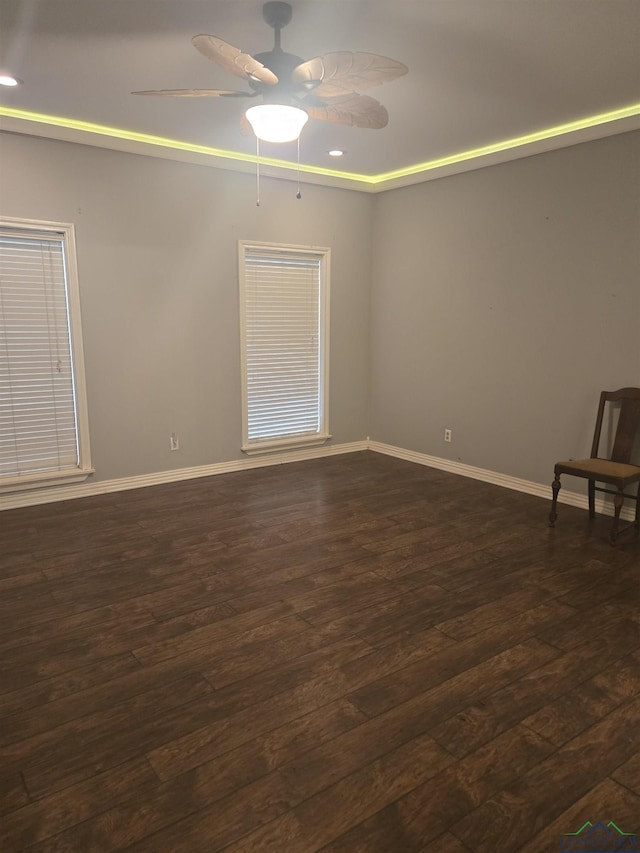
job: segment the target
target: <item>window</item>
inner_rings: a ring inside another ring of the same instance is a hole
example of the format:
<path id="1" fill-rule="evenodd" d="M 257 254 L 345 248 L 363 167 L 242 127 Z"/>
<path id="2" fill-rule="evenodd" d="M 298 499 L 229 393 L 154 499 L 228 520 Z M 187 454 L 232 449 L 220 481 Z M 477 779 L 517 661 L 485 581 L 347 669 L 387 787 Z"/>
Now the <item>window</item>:
<path id="1" fill-rule="evenodd" d="M 328 355 L 329 281 L 329 250 L 266 244 L 252 244 L 241 241 L 239 246 L 243 406 L 243 450 L 249 453 L 323 442 L 328 439 Z"/>
<path id="2" fill-rule="evenodd" d="M 0 491 L 10 491 L 84 479 L 91 471 L 90 465 L 77 275 L 73 226 L 27 220 L 0 219 Z"/>

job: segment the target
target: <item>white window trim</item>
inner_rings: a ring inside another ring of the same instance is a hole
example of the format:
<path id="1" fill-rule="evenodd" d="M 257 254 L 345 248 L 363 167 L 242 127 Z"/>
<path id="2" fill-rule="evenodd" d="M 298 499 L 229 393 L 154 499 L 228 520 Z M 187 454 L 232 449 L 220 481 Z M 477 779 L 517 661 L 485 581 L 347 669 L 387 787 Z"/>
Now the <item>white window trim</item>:
<path id="1" fill-rule="evenodd" d="M 0 228 L 22 231 L 26 234 L 37 231 L 61 236 L 64 244 L 66 265 L 68 309 L 72 359 L 74 391 L 77 423 L 78 465 L 73 467 L 54 471 L 27 473 L 13 477 L 3 478 L 0 482 L 0 493 L 13 492 L 84 481 L 94 470 L 91 466 L 89 434 L 89 427 L 81 317 L 75 234 L 74 224 L 70 223 L 61 223 L 39 220 L 0 217 Z"/>
<path id="2" fill-rule="evenodd" d="M 241 450 L 248 455 L 277 452 L 282 450 L 323 444 L 333 437 L 328 431 L 329 417 L 329 362 L 330 276 L 330 266 L 331 252 L 330 248 L 314 246 L 305 246 L 277 243 L 238 240 L 239 295 L 240 309 L 241 378 L 242 414 L 242 439 Z M 318 433 L 270 439 L 248 439 L 248 412 L 246 310 L 245 289 L 245 262 L 246 252 L 251 249 L 262 250 L 266 249 L 304 255 L 315 254 L 321 259 L 320 305 L 321 327 L 320 342 L 320 382 L 321 394 L 320 427 Z"/>

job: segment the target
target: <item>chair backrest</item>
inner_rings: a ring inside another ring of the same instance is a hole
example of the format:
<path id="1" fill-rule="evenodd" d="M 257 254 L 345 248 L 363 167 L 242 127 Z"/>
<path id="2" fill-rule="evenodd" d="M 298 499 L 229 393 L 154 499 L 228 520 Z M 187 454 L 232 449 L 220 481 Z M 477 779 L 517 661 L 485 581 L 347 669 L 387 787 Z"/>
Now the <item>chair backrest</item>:
<path id="1" fill-rule="evenodd" d="M 631 458 L 637 433 L 640 426 L 640 388 L 627 387 L 614 391 L 601 393 L 591 455 L 592 459 L 597 457 L 599 448 L 606 404 L 608 403 L 619 404 L 620 407 L 617 426 L 612 451 L 610 457 L 612 461 L 623 463 L 629 463 Z"/>

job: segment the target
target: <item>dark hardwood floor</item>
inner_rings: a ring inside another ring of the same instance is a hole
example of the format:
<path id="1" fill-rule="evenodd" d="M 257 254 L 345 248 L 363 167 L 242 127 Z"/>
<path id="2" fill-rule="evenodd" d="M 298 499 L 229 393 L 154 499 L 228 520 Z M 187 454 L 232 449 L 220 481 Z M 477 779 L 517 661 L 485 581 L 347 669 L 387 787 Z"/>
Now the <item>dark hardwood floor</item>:
<path id="1" fill-rule="evenodd" d="M 587 821 L 613 821 L 627 833 L 640 830 L 640 539 L 610 547 L 607 518 L 588 526 L 585 512 L 561 505 L 556 530 L 546 525 L 550 502 L 373 453 L 358 453 L 5 512 L 0 515 L 0 845 L 1 853 L 92 853 L 125 850 L 141 853 L 437 853 L 557 853 L 561 834 L 577 831 Z"/>

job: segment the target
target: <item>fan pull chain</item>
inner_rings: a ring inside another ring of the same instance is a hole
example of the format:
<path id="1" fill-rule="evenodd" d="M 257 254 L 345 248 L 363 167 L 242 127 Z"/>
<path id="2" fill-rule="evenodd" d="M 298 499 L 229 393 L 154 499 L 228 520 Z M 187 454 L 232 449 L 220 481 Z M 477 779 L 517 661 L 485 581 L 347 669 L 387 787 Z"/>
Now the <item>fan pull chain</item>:
<path id="1" fill-rule="evenodd" d="M 301 200 L 300 181 L 300 138 L 298 135 L 297 142 L 297 191 L 296 198 Z"/>
<path id="2" fill-rule="evenodd" d="M 260 208 L 260 148 L 259 139 L 256 135 L 256 195 L 257 197 L 256 206 Z"/>

